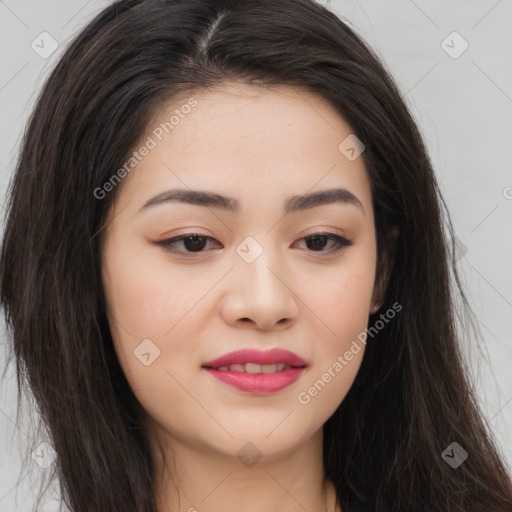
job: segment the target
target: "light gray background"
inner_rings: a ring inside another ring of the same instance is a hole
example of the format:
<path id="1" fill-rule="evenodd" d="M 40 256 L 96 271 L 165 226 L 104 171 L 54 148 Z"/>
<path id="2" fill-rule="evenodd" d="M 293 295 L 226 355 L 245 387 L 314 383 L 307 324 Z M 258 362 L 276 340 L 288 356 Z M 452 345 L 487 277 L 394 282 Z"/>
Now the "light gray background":
<path id="1" fill-rule="evenodd" d="M 366 39 L 390 69 L 404 93 L 425 137 L 444 196 L 450 209 L 461 251 L 458 264 L 485 340 L 484 353 L 476 351 L 469 352 L 483 408 L 508 463 L 512 465 L 512 249 L 512 173 L 510 153 L 512 140 L 512 0 L 390 0 L 333 0 L 324 2 Z M 12 173 L 21 133 L 40 86 L 67 43 L 97 12 L 113 2 L 104 0 L 0 0 L 0 138 L 0 189 L 3 210 L 6 186 Z M 24 422 L 16 422 L 15 385 L 13 368 L 0 386 L 0 512 L 30 511 L 33 501 L 28 477 L 16 486 L 21 458 L 24 454 L 27 428 Z M 60 44 L 58 50 L 47 59 L 40 57 L 30 46 L 45 30 Z M 32 462 L 34 479 L 46 471 Z M 470 46 L 459 56 L 465 42 L 452 34 L 456 30 Z M 5 346 L 6 337 L 2 330 L 2 350 Z M 43 510 L 53 510 L 51 503 Z"/>

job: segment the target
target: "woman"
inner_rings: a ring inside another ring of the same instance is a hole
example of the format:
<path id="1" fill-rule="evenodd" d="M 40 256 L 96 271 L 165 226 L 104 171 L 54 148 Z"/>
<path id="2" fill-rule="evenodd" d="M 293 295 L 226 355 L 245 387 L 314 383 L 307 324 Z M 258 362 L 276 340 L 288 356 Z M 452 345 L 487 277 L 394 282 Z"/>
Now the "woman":
<path id="1" fill-rule="evenodd" d="M 28 126 L 11 193 L 1 261 L 1 299 L 12 335 L 19 382 L 33 392 L 58 456 L 54 465 L 67 506 L 73 511 L 311 510 L 326 511 L 511 511 L 512 483 L 473 395 L 459 350 L 452 276 L 467 308 L 443 227 L 443 203 L 422 138 L 394 82 L 372 51 L 335 15 L 309 0 L 138 0 L 124 0 L 102 11 L 71 44 L 45 85 Z"/>

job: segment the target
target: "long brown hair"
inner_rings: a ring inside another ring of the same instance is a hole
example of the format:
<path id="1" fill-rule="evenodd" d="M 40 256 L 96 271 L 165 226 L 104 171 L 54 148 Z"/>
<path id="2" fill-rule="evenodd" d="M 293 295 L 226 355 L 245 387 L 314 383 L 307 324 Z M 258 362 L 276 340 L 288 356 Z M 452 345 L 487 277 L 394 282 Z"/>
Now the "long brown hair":
<path id="1" fill-rule="evenodd" d="M 346 398 L 324 426 L 324 465 L 326 477 L 333 481 L 343 512 L 512 511 L 512 483 L 477 403 L 460 350 L 456 306 L 459 302 L 471 316 L 455 267 L 452 227 L 422 137 L 393 79 L 367 44 L 331 11 L 309 0 L 123 0 L 103 10 L 69 46 L 44 85 L 28 125 L 11 187 L 1 255 L 0 289 L 17 369 L 18 388 L 32 394 L 58 456 L 54 466 L 65 502 L 73 512 L 154 512 L 152 458 L 142 425 L 144 413 L 129 386 L 117 360 L 105 312 L 105 299 L 101 281 L 99 236 L 115 193 L 98 200 L 94 192 L 120 168 L 145 132 L 155 108 L 183 92 L 204 89 L 230 79 L 270 87 L 287 85 L 321 94 L 348 123 L 365 146 L 363 157 L 371 180 L 379 256 L 384 259 L 386 234 L 396 225 L 400 232 L 382 310 L 398 302 L 404 309 L 369 341 L 358 375 Z M 453 469 L 440 454 L 455 441 L 468 453 L 468 459 Z"/>

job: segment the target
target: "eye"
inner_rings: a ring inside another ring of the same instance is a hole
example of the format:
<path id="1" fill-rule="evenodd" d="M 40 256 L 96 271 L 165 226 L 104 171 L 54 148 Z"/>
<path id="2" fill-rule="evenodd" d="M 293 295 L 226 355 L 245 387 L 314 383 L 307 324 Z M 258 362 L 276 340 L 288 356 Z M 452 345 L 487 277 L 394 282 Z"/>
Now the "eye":
<path id="1" fill-rule="evenodd" d="M 198 233 L 189 233 L 185 235 L 182 235 L 158 242 L 156 243 L 162 246 L 166 249 L 172 252 L 180 252 L 182 251 L 177 251 L 173 248 L 180 243 L 183 242 L 183 245 L 186 249 L 185 253 L 198 253 L 202 252 L 205 246 L 207 241 L 216 241 L 212 238 Z"/>
<path id="2" fill-rule="evenodd" d="M 306 241 L 306 245 L 312 246 L 312 247 L 317 249 L 311 249 L 315 252 L 326 252 L 330 253 L 338 251 L 345 247 L 353 245 L 353 241 L 330 232 L 314 231 L 313 233 L 301 239 Z M 331 248 L 331 250 L 323 250 L 327 242 L 333 242 L 334 248 Z M 308 245 L 307 241 L 311 241 Z"/>
<path id="3" fill-rule="evenodd" d="M 199 254 L 203 252 L 205 247 L 209 241 L 216 242 L 214 238 L 198 233 L 187 233 L 187 234 L 156 242 L 159 245 L 170 251 L 185 254 Z M 314 252 L 330 253 L 338 251 L 345 247 L 353 245 L 353 241 L 330 232 L 314 231 L 313 233 L 299 240 L 301 241 L 305 240 L 311 251 Z M 334 243 L 330 250 L 324 250 L 326 245 L 330 242 Z M 185 249 L 185 251 L 175 249 L 180 243 Z"/>

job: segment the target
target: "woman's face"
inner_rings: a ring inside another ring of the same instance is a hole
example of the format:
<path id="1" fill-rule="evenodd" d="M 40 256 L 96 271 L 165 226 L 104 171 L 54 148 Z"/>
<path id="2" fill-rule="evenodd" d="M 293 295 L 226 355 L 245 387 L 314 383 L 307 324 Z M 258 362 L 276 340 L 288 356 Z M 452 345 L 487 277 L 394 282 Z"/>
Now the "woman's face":
<path id="1" fill-rule="evenodd" d="M 365 348 L 360 336 L 367 326 L 375 280 L 376 246 L 370 182 L 350 127 L 324 99 L 312 93 L 282 86 L 272 91 L 230 82 L 161 107 L 137 150 L 137 164 L 117 186 L 115 207 L 110 211 L 102 248 L 102 275 L 108 306 L 108 317 L 118 358 L 134 393 L 150 417 L 151 424 L 173 447 L 184 446 L 235 456 L 246 443 L 268 460 L 295 449 L 314 437 L 346 396 L 360 366 Z M 199 235 L 193 238 L 164 242 L 192 233 Z M 229 356 L 239 350 L 257 351 L 252 353 Z M 277 348 L 285 352 L 266 353 Z"/>

